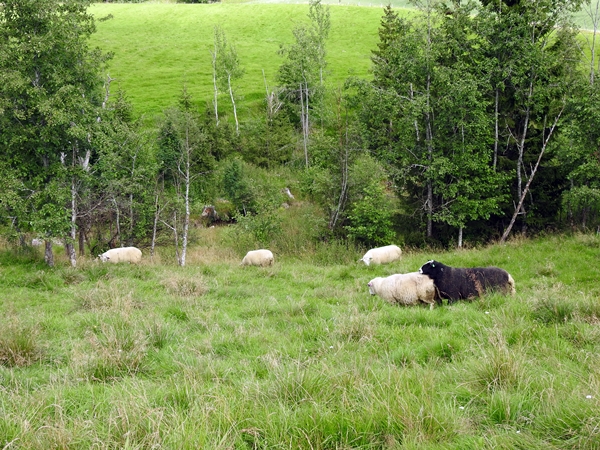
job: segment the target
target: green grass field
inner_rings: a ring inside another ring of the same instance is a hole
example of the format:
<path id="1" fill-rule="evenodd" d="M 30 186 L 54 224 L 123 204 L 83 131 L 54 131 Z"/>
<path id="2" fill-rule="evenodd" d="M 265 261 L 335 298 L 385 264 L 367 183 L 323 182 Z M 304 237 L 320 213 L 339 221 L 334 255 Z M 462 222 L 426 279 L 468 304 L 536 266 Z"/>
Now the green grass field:
<path id="1" fill-rule="evenodd" d="M 113 91 L 122 89 L 134 105 L 136 114 L 154 117 L 170 106 L 175 105 L 185 83 L 197 104 L 202 105 L 211 101 L 213 96 L 211 55 L 214 27 L 218 25 L 223 28 L 229 41 L 234 44 L 246 73 L 237 86 L 242 118 L 260 106 L 265 97 L 265 79 L 270 89 L 276 86 L 275 76 L 282 59 L 277 53 L 281 44 L 291 43 L 292 30 L 296 24 L 307 21 L 308 5 L 262 4 L 214 4 L 206 5 L 164 4 L 103 4 L 95 4 L 91 10 L 97 19 L 112 15 L 111 19 L 98 22 L 98 30 L 92 40 L 92 45 L 114 54 L 108 74 L 117 80 L 112 86 Z M 331 6 L 331 31 L 328 46 L 328 58 L 329 66 L 327 76 L 331 86 L 341 86 L 346 78 L 352 74 L 367 77 L 370 65 L 370 51 L 376 47 L 377 31 L 382 13 L 381 8 Z M 221 101 L 223 107 L 227 107 L 228 101 L 225 95 Z"/>
<path id="2" fill-rule="evenodd" d="M 90 9 L 97 20 L 97 31 L 90 44 L 114 55 L 108 73 L 115 81 L 111 86 L 113 93 L 120 89 L 124 91 L 134 106 L 134 115 L 144 117 L 151 123 L 166 108 L 175 105 L 185 84 L 195 103 L 202 108 L 213 100 L 211 54 L 214 26 L 222 26 L 230 43 L 235 45 L 241 64 L 247 74 L 236 85 L 241 121 L 260 111 L 266 90 L 265 82 L 271 90 L 276 84 L 275 76 L 282 59 L 277 53 L 281 44 L 289 44 L 293 38 L 292 30 L 298 23 L 307 22 L 308 2 L 238 2 L 234 0 L 216 4 L 178 4 L 174 2 L 149 2 L 138 4 L 97 3 Z M 331 88 L 339 87 L 351 75 L 369 77 L 371 51 L 376 48 L 378 37 L 377 33 L 385 2 L 344 2 L 326 1 L 331 11 L 331 33 L 327 44 L 328 66 L 327 80 Z M 402 14 L 412 14 L 408 0 L 397 0 L 391 3 Z M 577 22 L 584 28 L 591 28 L 585 12 L 577 14 Z M 226 111 L 230 108 L 228 99 L 223 95 L 219 106 Z"/>
<path id="3" fill-rule="evenodd" d="M 598 264 L 599 235 L 513 240 L 507 244 L 460 251 L 419 252 L 406 249 L 401 261 L 388 265 L 367 267 L 356 262 L 361 252 L 333 245 L 298 254 L 276 252 L 276 264 L 271 268 L 239 267 L 241 256 L 222 244 L 224 229 L 202 229 L 195 235 L 185 268 L 176 267 L 166 249 L 152 262 L 147 255 L 141 266 L 111 265 L 81 258 L 77 269 L 70 268 L 61 254 L 57 268 L 48 271 L 40 254 L 26 255 L 0 251 L 0 317 L 0 448 L 41 449 L 505 449 L 600 449 L 600 268 Z M 497 265 L 506 268 L 516 279 L 517 293 L 513 298 L 492 294 L 478 300 L 435 308 L 394 306 L 368 294 L 366 283 L 374 277 L 415 270 L 432 257 L 453 266 Z"/>

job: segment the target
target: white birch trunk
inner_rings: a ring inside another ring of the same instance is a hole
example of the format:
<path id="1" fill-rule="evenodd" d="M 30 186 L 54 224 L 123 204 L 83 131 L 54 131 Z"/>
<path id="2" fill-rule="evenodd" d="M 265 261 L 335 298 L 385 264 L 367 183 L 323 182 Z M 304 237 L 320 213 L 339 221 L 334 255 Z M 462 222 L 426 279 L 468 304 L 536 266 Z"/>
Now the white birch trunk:
<path id="1" fill-rule="evenodd" d="M 564 104 L 563 107 L 558 114 L 550 130 L 548 136 L 544 140 L 542 147 L 535 165 L 523 191 L 520 197 L 519 203 L 514 213 L 508 226 L 500 240 L 500 243 L 504 243 L 509 235 L 519 213 L 521 207 L 528 192 L 544 153 L 548 143 L 556 127 L 564 109 Z"/>
<path id="2" fill-rule="evenodd" d="M 217 70 L 216 66 L 217 58 L 217 48 L 215 42 L 215 51 L 211 52 L 212 56 L 213 76 L 214 97 L 213 102 L 215 117 L 217 126 L 219 125 L 218 106 L 218 97 L 217 74 Z"/>
<path id="3" fill-rule="evenodd" d="M 239 124 L 237 114 L 236 104 L 235 101 L 232 87 L 231 82 L 231 75 L 232 74 L 228 73 L 228 84 L 229 92 L 233 108 L 233 110 L 236 126 L 236 134 L 240 135 L 239 134 Z"/>
<path id="4" fill-rule="evenodd" d="M 75 251 L 74 244 L 77 237 L 77 232 L 76 221 L 77 217 L 76 202 L 76 191 L 75 180 L 73 177 L 71 187 L 71 218 L 70 241 L 66 241 L 66 248 L 70 263 L 72 267 L 76 267 L 77 263 L 76 253 Z"/>

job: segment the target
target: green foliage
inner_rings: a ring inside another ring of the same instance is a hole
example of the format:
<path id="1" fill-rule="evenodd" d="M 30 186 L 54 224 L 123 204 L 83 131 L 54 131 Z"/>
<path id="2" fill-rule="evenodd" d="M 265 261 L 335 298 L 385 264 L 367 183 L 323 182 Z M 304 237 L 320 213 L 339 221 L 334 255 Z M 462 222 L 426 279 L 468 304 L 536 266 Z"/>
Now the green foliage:
<path id="1" fill-rule="evenodd" d="M 396 242 L 393 226 L 394 206 L 394 201 L 391 193 L 386 192 L 386 180 L 383 171 L 375 161 L 367 157 L 365 157 L 356 161 L 350 171 L 350 183 L 351 187 L 350 202 L 348 214 L 348 223 L 345 227 L 349 237 L 368 247 L 386 245 Z"/>
<path id="2" fill-rule="evenodd" d="M 1 169 L 13 183 L 3 193 L 6 197 L 2 203 L 18 230 L 30 231 L 50 237 L 66 236 L 74 207 L 71 203 L 75 181 L 85 183 L 84 175 L 91 151 L 89 139 L 96 125 L 100 112 L 102 79 L 99 74 L 107 60 L 99 51 L 89 49 L 87 40 L 95 30 L 93 17 L 86 11 L 90 2 L 71 0 L 63 2 L 50 1 L 11 0 L 3 3 L 0 13 L 0 70 L 2 77 L 0 93 L 0 141 L 3 145 Z M 18 196 L 22 206 L 18 208 L 13 207 Z"/>
<path id="3" fill-rule="evenodd" d="M 251 249 L 257 247 L 266 247 L 279 238 L 283 231 L 281 224 L 281 220 L 275 211 L 264 210 L 257 214 L 249 213 L 244 216 L 241 215 L 237 216 L 235 228 L 233 232 L 239 241 L 234 247 L 238 249 Z"/>
<path id="4" fill-rule="evenodd" d="M 238 158 L 233 158 L 224 162 L 221 169 L 222 173 L 222 185 L 225 196 L 237 209 L 239 213 L 244 214 L 255 211 L 256 205 L 256 196 L 251 187 L 251 182 L 246 173 L 246 165 Z"/>
<path id="5" fill-rule="evenodd" d="M 352 204 L 348 215 L 349 223 L 345 228 L 348 230 L 348 236 L 368 246 L 373 246 L 386 245 L 395 241 L 395 236 L 392 219 L 393 213 L 390 208 L 391 204 L 390 200 L 386 198 L 384 188 L 381 186 L 370 185 L 364 189 L 364 197 Z"/>
<path id="6" fill-rule="evenodd" d="M 279 54 L 285 58 L 278 71 L 277 79 L 283 90 L 282 95 L 292 110 L 295 110 L 295 106 L 301 105 L 301 112 L 299 116 L 308 116 L 308 110 L 313 109 L 322 101 L 324 94 L 324 83 L 326 64 L 327 66 L 325 44 L 328 38 L 331 25 L 329 7 L 323 5 L 320 0 L 310 0 L 308 17 L 310 21 L 308 25 L 298 25 L 292 31 L 295 42 L 289 46 L 281 45 Z M 303 117 L 302 122 L 309 119 Z"/>
<path id="7" fill-rule="evenodd" d="M 248 122 L 242 125 L 242 129 L 241 136 L 243 151 L 242 155 L 244 160 L 257 166 L 267 168 L 274 168 L 284 166 L 291 162 L 296 143 L 296 137 L 292 126 L 285 114 L 279 112 L 264 120 L 259 120 Z"/>

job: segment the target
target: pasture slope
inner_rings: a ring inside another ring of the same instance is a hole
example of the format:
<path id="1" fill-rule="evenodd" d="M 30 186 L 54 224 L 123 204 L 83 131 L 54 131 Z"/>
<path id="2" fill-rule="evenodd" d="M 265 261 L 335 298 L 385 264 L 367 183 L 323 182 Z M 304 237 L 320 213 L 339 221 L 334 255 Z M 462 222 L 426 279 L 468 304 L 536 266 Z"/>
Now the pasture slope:
<path id="1" fill-rule="evenodd" d="M 0 448 L 41 449 L 374 449 L 600 449 L 600 268 L 598 261 L 600 238 L 597 234 L 513 239 L 506 244 L 458 251 L 404 251 L 403 259 L 387 265 L 369 266 L 356 262 L 362 251 L 329 244 L 300 255 L 277 252 L 274 267 L 239 267 L 240 255 L 221 245 L 218 234 L 226 230 L 202 229 L 188 254 L 188 266 L 176 267 L 172 249 L 162 249 L 152 262 L 147 256 L 140 265 L 109 265 L 83 258 L 73 270 L 61 254 L 54 269 L 45 267 L 41 253 L 17 254 L 5 249 L 0 251 L 0 317 Z M 496 265 L 507 269 L 516 279 L 517 293 L 514 297 L 495 294 L 473 301 L 435 308 L 393 306 L 368 293 L 367 282 L 377 276 L 413 271 L 432 258 L 457 267 Z"/>
<path id="2" fill-rule="evenodd" d="M 116 80 L 111 87 L 113 92 L 123 90 L 134 106 L 134 114 L 152 120 L 165 109 L 176 104 L 184 85 L 196 103 L 201 106 L 210 102 L 213 96 L 211 54 L 215 26 L 223 27 L 228 39 L 236 48 L 241 64 L 246 73 L 236 86 L 240 118 L 253 114 L 260 109 L 267 89 L 273 89 L 277 70 L 282 61 L 277 52 L 281 45 L 292 42 L 292 29 L 300 23 L 307 22 L 308 2 L 258 0 L 249 2 L 235 0 L 213 4 L 181 4 L 165 1 L 127 4 L 109 3 L 95 3 L 89 11 L 97 18 L 97 33 L 92 37 L 91 45 L 115 54 L 107 73 Z M 336 88 L 341 86 L 348 76 L 369 77 L 371 51 L 376 48 L 378 37 L 377 33 L 385 2 L 369 2 L 324 0 L 331 8 L 331 31 L 327 46 L 328 71 L 326 75 L 329 86 Z M 396 0 L 391 2 L 401 15 L 410 15 L 414 10 L 408 0 Z M 582 11 L 576 15 L 576 22 L 584 29 L 593 28 L 587 12 Z M 228 101 L 223 97 L 220 107 L 229 108 Z"/>
<path id="3" fill-rule="evenodd" d="M 307 22 L 307 4 L 288 5 L 284 4 L 188 4 L 154 3 L 131 4 L 97 3 L 90 10 L 97 20 L 97 32 L 92 36 L 91 45 L 114 54 L 108 73 L 116 80 L 111 87 L 114 91 L 122 89 L 134 105 L 136 114 L 154 117 L 168 107 L 175 105 L 185 85 L 195 101 L 201 105 L 212 100 L 213 93 L 211 55 L 214 27 L 218 25 L 225 31 L 228 41 L 235 46 L 245 75 L 236 85 L 241 117 L 248 114 L 264 100 L 266 88 L 273 89 L 276 83 L 275 77 L 282 58 L 278 55 L 279 45 L 293 42 L 292 30 L 298 23 Z M 331 29 L 328 44 L 328 67 L 327 78 L 330 85 L 340 87 L 349 75 L 368 77 L 371 50 L 376 48 L 377 34 L 382 8 L 336 6 L 331 8 Z M 224 96 L 223 105 L 228 103 Z"/>

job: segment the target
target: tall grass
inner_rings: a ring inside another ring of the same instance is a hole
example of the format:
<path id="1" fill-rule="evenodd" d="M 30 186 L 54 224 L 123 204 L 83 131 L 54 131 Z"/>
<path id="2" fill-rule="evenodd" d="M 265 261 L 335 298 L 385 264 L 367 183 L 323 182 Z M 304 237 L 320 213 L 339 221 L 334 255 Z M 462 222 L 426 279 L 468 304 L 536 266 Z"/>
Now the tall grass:
<path id="1" fill-rule="evenodd" d="M 278 251 L 273 268 L 239 267 L 240 253 L 221 245 L 231 231 L 219 228 L 196 229 L 186 268 L 177 267 L 171 250 L 166 249 L 152 262 L 147 256 L 140 266 L 108 265 L 83 258 L 73 270 L 61 253 L 53 270 L 40 263 L 44 255 L 22 258 L 6 248 L 0 252 L 0 313 L 4 320 L 0 333 L 0 447 L 36 449 L 61 448 L 195 448 L 326 449 L 357 448 L 481 449 L 514 448 L 594 449 L 600 446 L 598 291 L 599 270 L 596 263 L 600 237 L 593 235 L 543 237 L 533 240 L 516 238 L 506 244 L 452 251 L 419 251 L 407 248 L 401 261 L 388 265 L 367 267 L 357 262 L 363 250 L 327 244 L 306 248 L 292 241 Z M 434 309 L 394 306 L 368 294 L 366 283 L 376 276 L 415 270 L 431 257 L 455 266 L 496 264 L 507 269 L 517 281 L 517 293 L 513 298 L 497 294 Z M 292 231 L 290 241 L 304 238 Z"/>

